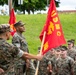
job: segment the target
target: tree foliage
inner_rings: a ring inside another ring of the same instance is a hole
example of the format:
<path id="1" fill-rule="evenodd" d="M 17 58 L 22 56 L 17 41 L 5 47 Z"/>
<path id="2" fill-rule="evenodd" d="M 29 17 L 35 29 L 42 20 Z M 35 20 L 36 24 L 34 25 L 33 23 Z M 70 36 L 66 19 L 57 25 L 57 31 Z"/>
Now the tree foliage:
<path id="1" fill-rule="evenodd" d="M 8 4 L 8 0 L 0 0 L 0 5 L 4 6 L 2 5 L 7 4 Z"/>
<path id="2" fill-rule="evenodd" d="M 23 0 L 23 4 L 22 5 L 18 5 L 18 0 L 11 0 L 13 1 L 13 5 L 15 9 L 16 12 L 17 9 L 24 12 L 25 14 L 25 9 L 28 13 L 29 15 L 31 10 L 34 14 L 34 11 L 41 10 L 39 11 L 44 10 L 45 10 L 46 5 L 47 7 L 47 0 L 27 0 Z M 0 0 L 0 5 L 8 4 L 8 0 Z M 56 6 L 59 7 L 59 5 L 60 1 L 59 3 L 60 0 L 57 1 L 55 0 Z M 50 0 L 48 0 L 49 1 L 48 4 L 50 3 Z"/>

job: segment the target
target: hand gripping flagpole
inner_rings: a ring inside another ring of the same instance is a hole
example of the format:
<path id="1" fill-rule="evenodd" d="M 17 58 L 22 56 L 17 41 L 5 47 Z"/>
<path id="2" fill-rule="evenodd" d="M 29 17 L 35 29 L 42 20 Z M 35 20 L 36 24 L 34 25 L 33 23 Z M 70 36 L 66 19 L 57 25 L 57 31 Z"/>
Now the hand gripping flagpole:
<path id="1" fill-rule="evenodd" d="M 45 38 L 46 32 L 45 30 L 44 32 L 42 42 L 41 44 L 40 55 L 42 54 L 42 50 Z M 38 73 L 38 72 L 40 61 L 37 62 L 36 72 L 35 70 L 35 75 L 39 74 Z"/>

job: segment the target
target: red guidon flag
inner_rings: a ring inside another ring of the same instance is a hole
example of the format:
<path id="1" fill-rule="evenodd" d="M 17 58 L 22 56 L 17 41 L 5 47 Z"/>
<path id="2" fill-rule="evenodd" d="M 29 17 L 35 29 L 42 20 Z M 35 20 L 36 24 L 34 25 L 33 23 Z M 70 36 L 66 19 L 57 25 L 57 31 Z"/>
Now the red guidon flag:
<path id="1" fill-rule="evenodd" d="M 41 42 L 42 41 L 44 32 L 46 32 L 45 38 L 42 51 L 42 54 L 44 54 L 52 48 L 54 48 L 66 43 L 63 33 L 60 21 L 58 16 L 58 12 L 57 14 L 55 3 L 54 0 L 51 0 L 50 6 L 48 12 L 47 19 L 43 29 L 39 37 L 40 37 Z"/>
<path id="2" fill-rule="evenodd" d="M 14 23 L 16 22 L 16 18 L 13 7 L 10 13 L 10 17 L 9 22 L 11 30 L 11 35 L 13 36 L 16 31 L 15 27 L 14 29 Z"/>

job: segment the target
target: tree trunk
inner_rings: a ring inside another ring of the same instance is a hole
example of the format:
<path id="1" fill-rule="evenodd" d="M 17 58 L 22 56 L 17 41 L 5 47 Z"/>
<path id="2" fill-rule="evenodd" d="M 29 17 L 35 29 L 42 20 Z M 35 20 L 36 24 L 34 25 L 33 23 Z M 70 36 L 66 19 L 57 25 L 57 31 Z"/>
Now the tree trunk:
<path id="1" fill-rule="evenodd" d="M 33 14 L 34 14 L 34 10 L 31 10 Z"/>
<path id="2" fill-rule="evenodd" d="M 25 10 L 23 10 L 23 14 L 25 14 Z"/>
<path id="3" fill-rule="evenodd" d="M 29 13 L 27 14 L 30 14 L 30 10 L 26 11 Z"/>

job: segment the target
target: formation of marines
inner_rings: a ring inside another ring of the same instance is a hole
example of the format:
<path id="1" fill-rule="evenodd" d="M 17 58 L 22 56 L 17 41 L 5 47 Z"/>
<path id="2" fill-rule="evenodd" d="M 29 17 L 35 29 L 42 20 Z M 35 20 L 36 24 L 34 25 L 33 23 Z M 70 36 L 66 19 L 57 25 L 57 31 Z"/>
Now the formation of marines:
<path id="1" fill-rule="evenodd" d="M 35 75 L 36 65 L 37 65 L 37 61 L 40 60 L 39 68 L 38 73 L 38 75 L 76 75 L 76 47 L 74 46 L 75 40 L 73 39 L 67 41 L 67 46 L 60 46 L 56 48 L 53 48 L 46 53 L 43 57 L 43 59 L 41 55 L 33 55 L 29 53 L 28 45 L 24 36 L 23 37 L 23 32 L 25 32 L 25 28 L 24 25 L 26 24 L 21 21 L 18 21 L 18 22 L 14 24 L 14 26 L 16 30 L 16 31 L 12 39 L 12 44 L 10 44 L 6 41 L 9 40 L 10 36 L 10 26 L 6 24 L 4 24 L 0 25 L 0 75 Z M 30 59 L 34 59 L 33 61 Z M 40 50 L 40 49 L 41 48 L 37 49 Z"/>
<path id="2" fill-rule="evenodd" d="M 74 40 L 72 39 L 73 40 L 68 40 L 67 43 L 68 46 L 62 46 L 55 48 L 51 49 L 48 53 L 45 54 L 43 59 L 41 60 L 39 68 L 39 75 L 76 75 L 76 49 L 74 45 Z M 46 66 L 46 70 L 45 68 Z"/>

